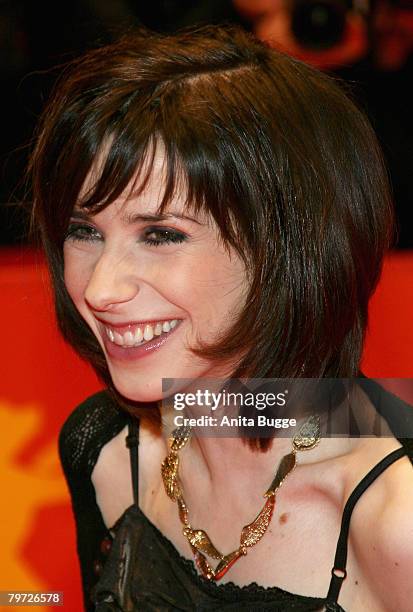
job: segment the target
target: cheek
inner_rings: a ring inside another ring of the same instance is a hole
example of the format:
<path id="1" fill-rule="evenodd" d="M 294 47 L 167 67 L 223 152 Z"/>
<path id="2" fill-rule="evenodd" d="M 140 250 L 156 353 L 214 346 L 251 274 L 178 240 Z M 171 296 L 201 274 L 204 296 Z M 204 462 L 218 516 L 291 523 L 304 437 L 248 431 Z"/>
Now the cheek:
<path id="1" fill-rule="evenodd" d="M 243 305 L 247 287 L 246 275 L 243 263 L 237 258 L 230 259 L 227 255 L 212 251 L 201 260 L 187 272 L 185 280 L 187 284 L 181 295 L 186 295 L 186 306 L 196 327 L 214 334 L 217 329 L 221 330 L 237 316 L 239 310 Z"/>
<path id="2" fill-rule="evenodd" d="M 64 280 L 66 288 L 72 300 L 79 310 L 82 303 L 85 290 L 87 286 L 89 275 L 87 267 L 79 261 L 79 258 L 73 249 L 68 248 L 64 250 Z"/>

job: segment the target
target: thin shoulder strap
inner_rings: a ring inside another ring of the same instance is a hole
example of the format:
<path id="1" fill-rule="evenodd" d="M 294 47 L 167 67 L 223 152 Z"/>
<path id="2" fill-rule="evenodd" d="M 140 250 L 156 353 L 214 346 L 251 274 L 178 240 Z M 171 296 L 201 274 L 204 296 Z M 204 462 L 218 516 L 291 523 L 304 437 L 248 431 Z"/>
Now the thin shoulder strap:
<path id="1" fill-rule="evenodd" d="M 375 466 L 369 471 L 367 475 L 363 478 L 350 495 L 344 507 L 340 532 L 337 544 L 334 566 L 331 571 L 332 576 L 326 600 L 326 603 L 330 604 L 337 603 L 337 601 L 343 581 L 347 576 L 346 567 L 348 547 L 348 536 L 350 521 L 353 509 L 358 500 L 364 492 L 381 473 L 393 463 L 403 456 L 407 454 L 407 450 L 403 447 L 393 451 L 385 457 Z"/>
<path id="2" fill-rule="evenodd" d="M 132 483 L 134 503 L 137 508 L 139 505 L 139 489 L 138 485 L 139 463 L 139 455 L 138 451 L 139 439 L 139 418 L 130 414 L 130 417 L 128 427 L 129 432 L 126 438 L 126 444 L 129 449 L 131 466 Z"/>

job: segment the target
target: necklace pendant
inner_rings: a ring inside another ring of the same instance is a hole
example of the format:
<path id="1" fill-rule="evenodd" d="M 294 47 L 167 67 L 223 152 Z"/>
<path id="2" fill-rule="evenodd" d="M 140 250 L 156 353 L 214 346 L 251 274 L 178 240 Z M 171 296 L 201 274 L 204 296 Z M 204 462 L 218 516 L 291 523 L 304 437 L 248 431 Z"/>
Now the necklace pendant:
<path id="1" fill-rule="evenodd" d="M 292 452 L 283 456 L 278 467 L 277 472 L 270 486 L 264 495 L 265 497 L 269 497 L 274 495 L 278 489 L 282 484 L 290 472 L 295 468 L 296 464 L 296 456 L 295 452 Z"/>
<path id="2" fill-rule="evenodd" d="M 166 493 L 173 501 L 176 501 L 181 493 L 178 481 L 179 458 L 177 452 L 171 451 L 162 463 L 161 468 L 161 473 Z"/>
<path id="3" fill-rule="evenodd" d="M 192 549 L 194 556 L 195 562 L 199 570 L 203 576 L 209 580 L 214 579 L 215 573 L 213 569 L 209 564 L 206 559 L 204 555 L 193 546 Z"/>
<path id="4" fill-rule="evenodd" d="M 174 429 L 170 438 L 170 447 L 171 451 L 175 452 L 183 448 L 189 439 L 191 435 L 192 430 L 190 426 L 181 426 Z"/>
<path id="5" fill-rule="evenodd" d="M 246 550 L 240 548 L 221 559 L 215 570 L 210 566 L 204 554 L 193 546 L 192 549 L 197 567 L 205 578 L 211 581 L 219 581 L 241 556 L 246 555 Z"/>
<path id="6" fill-rule="evenodd" d="M 221 560 L 225 556 L 217 550 L 204 530 L 195 530 L 188 526 L 183 529 L 183 535 L 187 538 L 191 545 L 191 546 L 213 558 Z"/>
<path id="7" fill-rule="evenodd" d="M 320 417 L 317 415 L 312 415 L 304 424 L 299 431 L 293 438 L 293 445 L 294 449 L 299 450 L 310 450 L 316 446 L 319 443 L 321 434 Z"/>
<path id="8" fill-rule="evenodd" d="M 223 560 L 219 563 L 215 570 L 213 578 L 216 581 L 220 580 L 241 556 L 244 556 L 245 553 L 241 548 L 225 556 Z"/>
<path id="9" fill-rule="evenodd" d="M 250 547 L 254 546 L 264 535 L 269 525 L 273 514 L 275 503 L 275 495 L 271 495 L 267 500 L 262 509 L 253 522 L 243 527 L 241 534 L 240 542 L 241 548 Z"/>

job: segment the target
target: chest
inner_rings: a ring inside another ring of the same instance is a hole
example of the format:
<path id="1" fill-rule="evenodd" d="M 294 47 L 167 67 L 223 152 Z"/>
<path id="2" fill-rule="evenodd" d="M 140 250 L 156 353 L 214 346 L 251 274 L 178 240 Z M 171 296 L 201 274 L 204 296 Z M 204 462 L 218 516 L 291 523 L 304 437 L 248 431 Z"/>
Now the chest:
<path id="1" fill-rule="evenodd" d="M 346 492 L 343 478 L 320 473 L 318 479 L 306 480 L 296 471 L 289 478 L 289 483 L 278 492 L 271 522 L 261 540 L 233 565 L 218 584 L 232 582 L 241 587 L 254 582 L 265 587 L 277 586 L 291 593 L 315 597 L 325 597 L 330 581 Z M 141 441 L 139 452 L 139 505 L 141 510 L 171 543 L 182 557 L 193 560 L 189 543 L 182 533 L 182 524 L 179 519 L 177 505 L 166 496 L 160 474 L 161 454 L 156 455 Z M 245 509 L 239 503 L 234 508 L 230 498 L 204 501 L 199 491 L 187 499 L 191 524 L 194 529 L 204 529 L 218 550 L 226 554 L 238 548 L 242 527 L 254 520 L 262 505 L 262 501 L 250 499 L 248 491 L 244 491 Z M 122 445 L 117 449 L 104 448 L 95 469 L 93 477 L 98 503 L 107 527 L 111 526 L 127 507 L 133 503 L 129 457 Z M 343 585 L 339 600 L 344 609 L 356 612 L 369 608 L 381 612 L 381 607 L 374 594 L 363 559 L 359 554 L 356 537 L 350 537 L 347 570 L 348 576 Z M 207 558 L 214 568 L 219 561 Z"/>
<path id="2" fill-rule="evenodd" d="M 341 522 L 342 508 L 336 497 L 336 491 L 331 494 L 324 487 L 314 486 L 303 487 L 292 480 L 288 486 L 278 492 L 272 518 L 267 530 L 258 543 L 236 562 L 218 583 L 223 585 L 231 582 L 240 587 L 254 583 L 267 587 L 278 587 L 288 592 L 309 597 L 325 597 L 328 591 Z M 255 512 L 248 503 L 245 514 L 231 506 L 231 499 L 211 503 L 202 511 L 191 512 L 192 504 L 188 503 L 190 523 L 193 528 L 205 530 L 215 547 L 225 555 L 239 548 L 241 529 L 253 520 L 260 508 L 259 504 Z M 140 505 L 142 511 L 171 542 L 182 557 L 193 560 L 190 546 L 182 531 L 182 524 L 179 519 L 177 505 L 165 497 L 161 480 L 151 494 L 143 490 Z M 346 611 L 363 612 L 368 608 L 380 612 L 384 612 L 374 593 L 363 563 L 350 540 L 347 569 L 349 578 L 343 583 L 339 601 Z M 207 556 L 207 560 L 214 569 L 218 561 Z"/>
<path id="3" fill-rule="evenodd" d="M 340 526 L 340 515 L 332 503 L 314 494 L 313 499 L 302 499 L 290 492 L 277 494 L 274 510 L 268 525 L 266 520 L 254 529 L 258 542 L 246 548 L 247 554 L 241 556 L 220 580 L 220 585 L 231 581 L 240 586 L 254 582 L 266 587 L 277 585 L 288 590 L 314 596 L 322 592 L 325 581 L 322 575 L 329 577 Z M 188 503 L 190 524 L 193 530 L 204 530 L 216 549 L 225 556 L 240 548 L 242 529 L 253 523 L 265 502 L 263 498 L 255 505 L 246 500 L 245 508 L 233 507 L 230 499 L 215 502 L 211 500 L 209 504 L 195 510 L 193 503 Z M 162 501 L 156 502 L 156 497 L 150 502 L 143 493 L 140 507 L 144 513 L 174 545 L 180 554 L 187 559 L 194 559 L 188 540 L 183 533 L 183 525 L 179 518 L 177 504 L 159 495 Z M 218 560 L 206 555 L 209 564 L 215 569 L 218 564 Z"/>
<path id="4" fill-rule="evenodd" d="M 278 587 L 289 593 L 309 597 L 325 598 L 328 592 L 342 517 L 342 506 L 330 495 L 318 487 L 303 489 L 293 486 L 278 493 L 272 520 L 263 538 L 234 564 L 218 583 L 224 585 L 231 582 L 240 587 L 254 583 L 266 587 Z M 338 601 L 346 612 L 364 612 L 368 609 L 378 612 L 390 612 L 382 603 L 375 581 L 371 579 L 370 560 L 366 555 L 357 533 L 351 533 L 348 542 L 347 577 L 343 583 Z M 253 513 L 241 518 L 240 513 L 233 514 L 230 506 L 210 504 L 202 519 L 191 521 L 193 528 L 204 529 L 216 547 L 226 555 L 238 548 L 241 528 L 253 518 Z M 172 543 L 181 556 L 187 559 L 193 559 L 189 544 L 183 534 L 176 505 L 170 501 L 168 507 L 143 504 L 142 510 Z M 208 557 L 208 561 L 214 569 L 219 562 Z M 364 521 L 360 514 L 357 521 L 357 529 Z"/>

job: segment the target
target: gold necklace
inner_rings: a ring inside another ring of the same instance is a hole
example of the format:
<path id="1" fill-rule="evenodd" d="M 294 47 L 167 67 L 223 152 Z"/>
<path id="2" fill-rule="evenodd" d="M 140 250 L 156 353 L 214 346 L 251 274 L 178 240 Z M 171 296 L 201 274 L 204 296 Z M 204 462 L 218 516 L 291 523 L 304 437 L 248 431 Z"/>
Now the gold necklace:
<path id="1" fill-rule="evenodd" d="M 274 511 L 276 493 L 283 483 L 288 474 L 296 467 L 296 451 L 310 450 L 315 447 L 320 440 L 320 420 L 318 416 L 310 416 L 292 440 L 292 451 L 282 457 L 270 486 L 264 494 L 267 499 L 262 509 L 251 523 L 243 527 L 240 538 L 240 544 L 237 549 L 226 555 L 220 552 L 214 545 L 205 531 L 198 529 L 193 529 L 189 521 L 188 510 L 183 495 L 178 473 L 179 467 L 178 451 L 184 447 L 191 435 L 191 428 L 186 426 L 176 428 L 169 439 L 170 450 L 161 466 L 161 473 L 167 495 L 178 504 L 179 517 L 183 525 L 183 533 L 190 545 L 197 565 L 203 576 L 208 579 L 218 581 L 232 566 L 240 557 L 247 554 L 247 548 L 253 546 L 259 542 L 267 530 Z M 205 554 L 220 561 L 214 570 L 206 559 Z"/>

